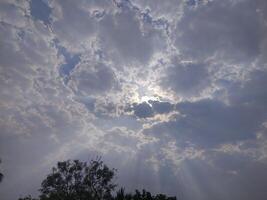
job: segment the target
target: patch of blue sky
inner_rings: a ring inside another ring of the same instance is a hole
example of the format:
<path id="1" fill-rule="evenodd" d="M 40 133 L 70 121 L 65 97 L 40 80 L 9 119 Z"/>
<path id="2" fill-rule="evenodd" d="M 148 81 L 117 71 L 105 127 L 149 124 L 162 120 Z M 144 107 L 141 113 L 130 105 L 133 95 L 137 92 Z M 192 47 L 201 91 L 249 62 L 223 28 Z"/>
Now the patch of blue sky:
<path id="1" fill-rule="evenodd" d="M 30 5 L 30 12 L 31 16 L 36 19 L 41 21 L 45 24 L 47 25 L 50 24 L 50 20 L 51 20 L 50 16 L 51 12 L 52 11 L 47 2 L 48 1 L 42 0 L 31 0 Z"/>
<path id="2" fill-rule="evenodd" d="M 73 70 L 79 63 L 81 61 L 80 56 L 82 55 L 78 54 L 72 54 L 64 47 L 60 45 L 59 44 L 59 40 L 55 39 L 54 42 L 55 45 L 58 50 L 58 55 L 62 55 L 64 58 L 65 62 L 59 68 L 59 72 L 60 76 L 64 78 L 64 82 L 67 83 L 69 79 L 70 74 Z"/>
<path id="3" fill-rule="evenodd" d="M 187 0 L 187 2 L 186 2 L 188 6 L 196 6 L 197 4 L 197 0 Z"/>

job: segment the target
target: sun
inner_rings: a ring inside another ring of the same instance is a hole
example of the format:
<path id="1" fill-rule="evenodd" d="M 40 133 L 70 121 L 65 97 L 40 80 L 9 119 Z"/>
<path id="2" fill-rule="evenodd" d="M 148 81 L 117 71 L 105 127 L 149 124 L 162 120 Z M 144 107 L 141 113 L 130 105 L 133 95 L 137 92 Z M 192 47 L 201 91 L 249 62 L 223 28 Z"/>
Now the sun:
<path id="1" fill-rule="evenodd" d="M 150 100 L 154 101 L 158 100 L 158 98 L 154 96 L 142 96 L 141 98 L 141 102 L 147 102 L 147 104 Z"/>
<path id="2" fill-rule="evenodd" d="M 155 88 L 147 87 L 139 87 L 137 91 L 138 95 L 138 102 L 140 103 L 145 102 L 149 104 L 149 101 L 159 101 L 161 98 L 160 92 L 155 90 Z"/>
<path id="3" fill-rule="evenodd" d="M 153 87 L 153 85 L 148 85 L 142 86 L 144 85 L 138 85 L 138 87 L 136 91 L 137 102 L 140 103 L 146 102 L 146 103 L 150 104 L 149 101 L 160 101 L 163 97 L 162 93 L 157 87 Z"/>

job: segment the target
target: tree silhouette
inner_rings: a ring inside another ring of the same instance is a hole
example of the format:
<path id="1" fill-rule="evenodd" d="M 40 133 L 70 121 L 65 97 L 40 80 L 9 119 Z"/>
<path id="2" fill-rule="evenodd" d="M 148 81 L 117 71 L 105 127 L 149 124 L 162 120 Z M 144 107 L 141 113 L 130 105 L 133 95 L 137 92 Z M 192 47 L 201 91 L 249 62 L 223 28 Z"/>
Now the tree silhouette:
<path id="1" fill-rule="evenodd" d="M 2 172 L 0 172 L 0 182 L 2 182 L 4 175 L 3 176 Z M 2 161 L 1 160 L 0 158 L 0 165 Z"/>
<path id="2" fill-rule="evenodd" d="M 0 171 L 0 181 L 1 183 L 3 179 L 3 175 Z"/>
<path id="3" fill-rule="evenodd" d="M 83 200 L 105 200 L 111 198 L 111 193 L 114 189 L 116 185 L 111 182 L 113 178 L 115 173 L 115 169 L 110 169 L 99 159 L 92 161 L 88 164 L 87 162 L 81 162 L 77 160 L 72 161 L 68 160 L 63 162 L 58 162 L 57 167 L 52 168 L 52 173 L 48 175 L 46 179 L 42 182 L 42 186 L 40 190 L 41 194 L 39 198 L 47 200 L 57 200 L 55 199 L 70 200 L 76 199 Z"/>
<path id="4" fill-rule="evenodd" d="M 167 197 L 166 195 L 160 194 L 152 197 L 151 193 L 144 190 L 140 191 L 136 190 L 134 194 L 128 193 L 126 195 L 124 188 L 121 188 L 113 197 L 112 194 L 116 186 L 113 182 L 113 180 L 116 170 L 114 169 L 109 169 L 99 158 L 95 160 L 91 160 L 89 163 L 76 160 L 69 160 L 57 163 L 57 166 L 52 168 L 52 172 L 45 178 L 41 184 L 39 199 L 32 198 L 30 195 L 23 198 L 19 198 L 19 200 L 176 200 L 176 197 Z"/>
<path id="5" fill-rule="evenodd" d="M 38 200 L 36 199 L 31 197 L 31 195 L 30 195 L 28 196 L 27 196 L 23 198 L 19 198 L 18 200 Z"/>
<path id="6" fill-rule="evenodd" d="M 166 195 L 162 194 L 157 194 L 156 196 L 152 196 L 151 193 L 143 189 L 141 193 L 139 190 L 135 190 L 135 193 L 133 194 L 130 193 L 126 194 L 124 188 L 121 188 L 118 192 L 117 190 L 116 197 L 115 195 L 114 200 L 176 200 L 176 197 L 167 197 Z"/>

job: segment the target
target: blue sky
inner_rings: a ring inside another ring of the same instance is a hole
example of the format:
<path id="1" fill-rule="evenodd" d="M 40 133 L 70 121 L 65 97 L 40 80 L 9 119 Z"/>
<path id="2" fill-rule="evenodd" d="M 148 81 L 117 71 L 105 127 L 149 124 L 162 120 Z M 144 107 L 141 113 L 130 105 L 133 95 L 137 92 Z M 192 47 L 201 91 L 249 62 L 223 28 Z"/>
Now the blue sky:
<path id="1" fill-rule="evenodd" d="M 69 159 L 87 160 L 100 155 L 109 166 L 118 169 L 117 183 L 126 187 L 129 191 L 144 188 L 153 192 L 175 195 L 185 200 L 237 200 L 262 200 L 266 198 L 267 172 L 267 59 L 267 0 L 119 0 L 34 0 L 30 1 L 2 0 L 0 6 L 0 145 L 1 169 L 5 177 L 0 186 L 1 199 L 6 200 L 16 199 L 21 195 L 31 194 L 36 195 L 41 181 L 57 161 Z"/>

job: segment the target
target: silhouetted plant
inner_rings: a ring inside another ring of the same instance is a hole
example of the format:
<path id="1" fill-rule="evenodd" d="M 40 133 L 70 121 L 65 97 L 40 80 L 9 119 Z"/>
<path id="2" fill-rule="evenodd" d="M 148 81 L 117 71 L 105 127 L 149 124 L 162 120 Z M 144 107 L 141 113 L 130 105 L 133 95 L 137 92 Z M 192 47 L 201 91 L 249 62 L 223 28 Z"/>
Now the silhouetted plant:
<path id="1" fill-rule="evenodd" d="M 135 193 L 133 194 L 130 193 L 126 194 L 123 187 L 116 193 L 116 197 L 115 195 L 114 200 L 176 200 L 176 197 L 167 197 L 166 195 L 162 194 L 157 194 L 156 196 L 152 196 L 151 193 L 143 189 L 141 193 L 139 190 L 135 190 Z"/>
<path id="2" fill-rule="evenodd" d="M 31 197 L 31 195 L 30 195 L 28 196 L 27 196 L 23 198 L 19 198 L 18 200 L 38 200 L 36 199 Z"/>
<path id="3" fill-rule="evenodd" d="M 68 160 L 63 162 L 58 162 L 57 167 L 52 168 L 52 173 L 48 175 L 46 179 L 42 182 L 42 186 L 40 190 L 41 194 L 39 198 L 47 200 L 53 199 L 72 200 L 76 199 L 83 200 L 102 200 L 111 199 L 111 193 L 114 189 L 116 185 L 111 182 L 113 178 L 115 173 L 115 169 L 110 169 L 99 159 L 95 160 L 92 160 L 88 165 L 87 162 L 81 162 L 77 160 L 72 161 Z"/>
<path id="4" fill-rule="evenodd" d="M 2 172 L 0 172 L 0 182 L 2 182 L 4 175 L 3 176 Z M 1 160 L 0 158 L 0 165 L 2 161 Z"/>
<path id="5" fill-rule="evenodd" d="M 151 193 L 144 190 L 141 192 L 136 190 L 134 194 L 128 193 L 126 195 L 124 188 L 120 188 L 114 196 L 112 196 L 112 192 L 116 186 L 113 182 L 113 180 L 116 170 L 114 169 L 109 169 L 99 158 L 88 163 L 79 161 L 79 160 L 58 162 L 56 167 L 52 168 L 52 172 L 45 178 L 41 185 L 39 200 L 176 200 L 176 197 L 167 197 L 166 195 L 160 194 L 152 197 Z M 27 196 L 23 198 L 19 198 L 19 200 L 38 200 L 31 197 L 31 196 Z"/>

